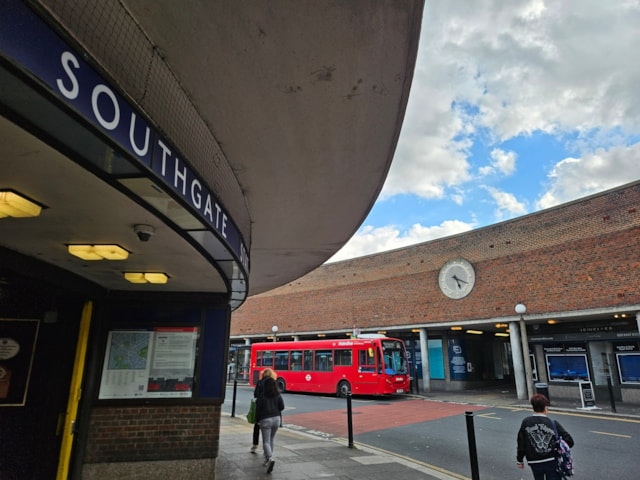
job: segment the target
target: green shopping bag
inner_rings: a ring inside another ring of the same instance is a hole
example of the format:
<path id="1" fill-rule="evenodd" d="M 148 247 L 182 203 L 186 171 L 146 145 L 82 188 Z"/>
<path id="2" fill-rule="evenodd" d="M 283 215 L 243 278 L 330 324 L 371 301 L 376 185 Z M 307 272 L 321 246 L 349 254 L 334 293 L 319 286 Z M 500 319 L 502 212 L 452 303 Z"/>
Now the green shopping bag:
<path id="1" fill-rule="evenodd" d="M 248 423 L 253 424 L 257 423 L 256 422 L 256 399 L 252 397 L 249 410 L 246 416 Z"/>

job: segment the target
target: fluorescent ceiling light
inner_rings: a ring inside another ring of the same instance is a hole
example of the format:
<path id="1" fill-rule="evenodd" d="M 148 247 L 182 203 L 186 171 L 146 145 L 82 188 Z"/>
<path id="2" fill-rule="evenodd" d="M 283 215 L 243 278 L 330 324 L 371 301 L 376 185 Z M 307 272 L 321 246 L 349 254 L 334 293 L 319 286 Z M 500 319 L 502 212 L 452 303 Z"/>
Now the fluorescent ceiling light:
<path id="1" fill-rule="evenodd" d="M 143 273 L 139 273 L 127 272 L 123 274 L 126 280 L 132 283 L 147 283 L 147 281 L 145 278 Z"/>
<path id="2" fill-rule="evenodd" d="M 485 333 L 483 331 L 475 330 L 466 330 L 466 333 L 473 334 L 481 334 Z"/>
<path id="3" fill-rule="evenodd" d="M 157 284 L 164 284 L 168 282 L 168 277 L 166 274 L 162 273 L 145 273 L 144 275 L 146 280 L 150 283 Z"/>
<path id="4" fill-rule="evenodd" d="M 135 272 L 124 272 L 124 278 L 128 281 L 132 283 L 142 283 L 163 284 L 167 284 L 169 276 L 164 273 L 158 272 L 151 273 Z"/>
<path id="5" fill-rule="evenodd" d="M 36 217 L 40 215 L 42 208 L 41 206 L 14 191 L 5 190 L 0 192 L 0 218 L 7 217 L 13 217 L 17 218 L 24 217 Z"/>
<path id="6" fill-rule="evenodd" d="M 129 252 L 125 249 L 117 245 L 68 245 L 68 252 L 73 255 L 85 260 L 100 260 L 104 259 L 113 260 L 125 260 L 128 258 Z"/>
<path id="7" fill-rule="evenodd" d="M 510 334 L 506 333 L 498 332 L 500 333 L 495 333 L 495 336 L 504 337 L 508 337 L 509 335 Z"/>

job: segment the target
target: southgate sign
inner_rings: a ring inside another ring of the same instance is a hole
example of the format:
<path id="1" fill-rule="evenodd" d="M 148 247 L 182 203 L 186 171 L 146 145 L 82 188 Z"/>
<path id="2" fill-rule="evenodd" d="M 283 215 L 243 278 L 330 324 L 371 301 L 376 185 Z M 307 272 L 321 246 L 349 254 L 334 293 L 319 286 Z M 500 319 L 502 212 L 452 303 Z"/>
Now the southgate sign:
<path id="1" fill-rule="evenodd" d="M 249 270 L 248 252 L 236 225 L 211 190 L 196 172 L 181 158 L 179 153 L 169 140 L 161 135 L 131 104 L 110 85 L 36 14 L 19 0 L 6 0 L 3 4 L 0 20 L 0 49 L 2 53 L 30 72 L 50 88 L 56 96 L 96 127 L 124 150 L 140 165 L 153 172 L 163 183 L 184 200 L 233 252 L 247 274 Z"/>

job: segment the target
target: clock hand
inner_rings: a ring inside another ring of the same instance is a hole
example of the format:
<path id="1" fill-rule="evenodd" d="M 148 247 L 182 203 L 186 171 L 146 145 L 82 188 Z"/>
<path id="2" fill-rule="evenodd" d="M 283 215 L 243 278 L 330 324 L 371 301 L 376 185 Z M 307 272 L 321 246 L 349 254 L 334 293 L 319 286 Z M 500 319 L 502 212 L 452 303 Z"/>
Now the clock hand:
<path id="1" fill-rule="evenodd" d="M 463 280 L 459 278 L 458 278 L 456 274 L 455 273 L 452 277 L 456 282 L 458 286 L 458 288 L 462 288 L 460 284 L 460 282 L 467 284 L 468 284 L 468 282 Z"/>

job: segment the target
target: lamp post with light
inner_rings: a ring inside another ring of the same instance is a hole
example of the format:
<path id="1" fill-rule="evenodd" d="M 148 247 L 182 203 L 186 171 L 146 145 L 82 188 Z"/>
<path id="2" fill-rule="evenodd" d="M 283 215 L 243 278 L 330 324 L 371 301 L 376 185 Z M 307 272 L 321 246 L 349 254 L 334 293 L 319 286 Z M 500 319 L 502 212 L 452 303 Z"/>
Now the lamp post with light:
<path id="1" fill-rule="evenodd" d="M 527 390 L 529 398 L 534 394 L 533 379 L 533 375 L 531 363 L 529 356 L 529 347 L 525 321 L 524 318 L 524 314 L 527 310 L 525 305 L 519 302 L 515 307 L 516 313 L 520 315 L 520 330 L 522 346 L 522 350 L 526 379 Z"/>
<path id="2" fill-rule="evenodd" d="M 278 330 L 278 326 L 274 325 L 271 329 L 273 334 L 273 341 L 276 342 L 277 340 L 276 338 Z"/>

